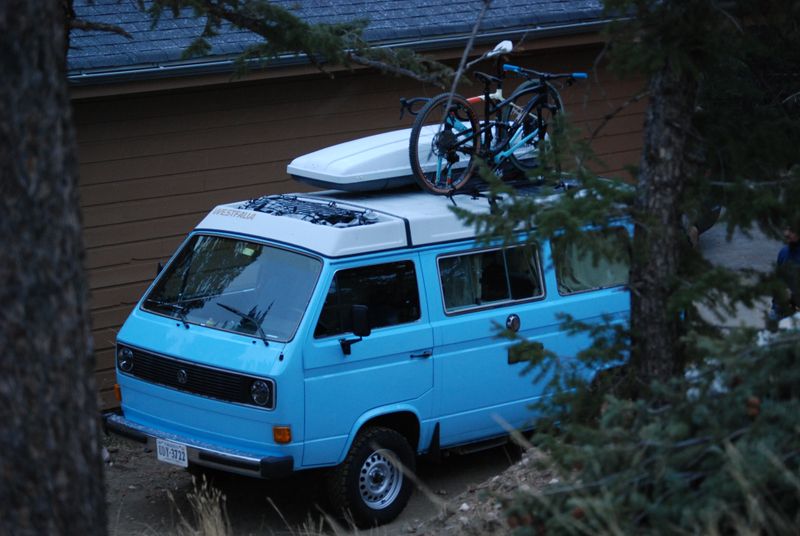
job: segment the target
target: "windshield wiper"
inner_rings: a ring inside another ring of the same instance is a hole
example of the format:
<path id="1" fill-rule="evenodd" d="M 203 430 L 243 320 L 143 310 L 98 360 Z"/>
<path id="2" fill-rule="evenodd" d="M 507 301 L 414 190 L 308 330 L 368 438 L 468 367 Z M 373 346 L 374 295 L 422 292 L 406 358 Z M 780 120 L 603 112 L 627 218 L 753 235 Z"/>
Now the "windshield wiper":
<path id="1" fill-rule="evenodd" d="M 170 309 L 176 313 L 186 329 L 189 329 L 189 324 L 187 320 L 186 311 L 186 305 L 181 303 L 177 301 L 165 301 L 149 298 L 144 301 L 147 302 L 152 303 L 160 307 L 165 307 Z"/>
<path id="2" fill-rule="evenodd" d="M 261 323 L 251 314 L 242 312 L 234 307 L 220 302 L 216 302 L 216 305 L 252 323 L 256 328 L 259 336 L 264 343 L 265 346 L 269 346 L 267 337 L 261 326 Z M 266 317 L 270 310 L 274 301 L 272 301 L 264 313 L 264 318 Z"/>

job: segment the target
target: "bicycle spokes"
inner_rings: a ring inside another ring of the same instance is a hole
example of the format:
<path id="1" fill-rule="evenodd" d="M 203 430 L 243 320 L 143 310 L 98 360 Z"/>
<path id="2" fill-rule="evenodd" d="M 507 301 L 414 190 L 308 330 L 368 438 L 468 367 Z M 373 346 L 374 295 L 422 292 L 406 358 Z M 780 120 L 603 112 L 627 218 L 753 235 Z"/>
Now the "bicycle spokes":
<path id="1" fill-rule="evenodd" d="M 458 179 L 458 173 L 469 161 L 473 152 L 473 147 L 471 143 L 471 133 L 468 128 L 458 132 L 449 129 L 442 130 L 434 135 L 430 144 L 429 159 L 436 158 L 436 171 L 431 177 L 431 182 L 438 186 L 452 187 L 454 178 Z"/>
<path id="2" fill-rule="evenodd" d="M 424 188 L 434 193 L 442 194 L 451 192 L 464 186 L 472 173 L 474 165 L 473 158 L 479 146 L 478 131 L 478 123 L 473 111 L 462 97 L 444 94 L 432 99 L 419 113 L 412 129 L 409 154 L 413 172 L 418 183 Z"/>

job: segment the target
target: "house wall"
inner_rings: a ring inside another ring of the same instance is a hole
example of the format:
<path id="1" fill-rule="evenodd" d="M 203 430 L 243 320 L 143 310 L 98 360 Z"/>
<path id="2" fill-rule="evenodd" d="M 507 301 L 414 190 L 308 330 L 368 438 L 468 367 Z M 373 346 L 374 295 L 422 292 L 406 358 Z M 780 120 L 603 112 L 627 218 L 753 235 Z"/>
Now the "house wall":
<path id="1" fill-rule="evenodd" d="M 122 95 L 74 99 L 73 104 L 78 136 L 80 167 L 80 191 L 89 276 L 98 383 L 104 407 L 115 406 L 113 349 L 115 334 L 152 278 L 158 262 L 166 260 L 191 228 L 216 204 L 268 194 L 308 190 L 286 176 L 286 164 L 294 157 L 336 143 L 388 130 L 410 127 L 412 119 L 399 120 L 399 97 L 432 96 L 441 91 L 409 80 L 360 71 L 337 73 L 334 79 L 321 74 Z M 576 123 L 590 131 L 603 121 L 603 117 L 642 88 L 642 80 L 619 81 L 601 68 L 591 82 L 582 82 L 562 91 L 567 110 Z M 604 128 L 593 147 L 605 164 L 599 171 L 611 175 L 624 174 L 624 166 L 638 163 L 644 102 L 626 108 Z M 514 61 L 524 66 L 557 71 L 590 70 L 600 49 L 585 46 L 553 51 L 536 51 Z M 481 89 L 476 83 L 463 89 L 464 94 L 477 94 Z"/>

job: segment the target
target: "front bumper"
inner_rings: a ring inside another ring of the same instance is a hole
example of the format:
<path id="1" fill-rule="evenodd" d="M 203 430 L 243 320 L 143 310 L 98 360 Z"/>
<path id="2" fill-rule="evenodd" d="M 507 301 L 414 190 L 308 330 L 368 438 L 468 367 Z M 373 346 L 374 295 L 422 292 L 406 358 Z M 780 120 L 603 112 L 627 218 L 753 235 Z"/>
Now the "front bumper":
<path id="1" fill-rule="evenodd" d="M 252 477 L 270 479 L 283 477 L 293 473 L 294 465 L 292 456 L 269 456 L 265 457 L 206 444 L 180 436 L 167 433 L 131 422 L 118 413 L 106 413 L 103 417 L 104 427 L 106 431 L 134 440 L 155 449 L 157 438 L 164 439 L 184 444 L 187 448 L 188 462 L 192 464 Z"/>

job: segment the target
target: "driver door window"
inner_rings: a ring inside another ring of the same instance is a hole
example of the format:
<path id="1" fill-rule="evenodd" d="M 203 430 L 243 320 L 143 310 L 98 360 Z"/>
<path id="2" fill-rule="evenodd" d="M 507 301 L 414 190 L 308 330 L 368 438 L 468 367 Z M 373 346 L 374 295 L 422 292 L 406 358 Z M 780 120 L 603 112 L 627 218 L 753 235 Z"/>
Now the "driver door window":
<path id="1" fill-rule="evenodd" d="M 352 305 L 368 305 L 372 329 L 413 322 L 420 318 L 420 304 L 416 273 L 414 263 L 409 260 L 391 263 L 341 270 L 336 273 L 330 287 L 314 333 L 314 338 L 322 338 L 343 334 L 352 331 Z"/>

